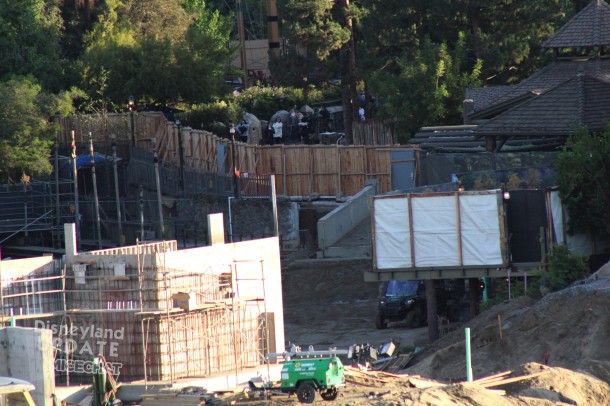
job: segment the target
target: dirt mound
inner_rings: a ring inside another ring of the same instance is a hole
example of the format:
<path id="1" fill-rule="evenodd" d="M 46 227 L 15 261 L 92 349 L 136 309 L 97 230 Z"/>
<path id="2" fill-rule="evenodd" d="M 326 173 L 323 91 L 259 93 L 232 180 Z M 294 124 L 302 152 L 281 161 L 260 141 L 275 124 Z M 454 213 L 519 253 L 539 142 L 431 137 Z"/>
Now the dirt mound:
<path id="1" fill-rule="evenodd" d="M 582 405 L 605 405 L 610 404 L 610 385 L 590 375 L 557 367 L 550 367 L 536 363 L 528 363 L 514 370 L 512 374 L 517 376 L 541 374 L 533 378 L 502 386 L 509 396 L 524 396 L 547 399 L 552 401 Z"/>
<path id="2" fill-rule="evenodd" d="M 588 373 L 610 384 L 610 342 L 607 335 L 610 330 L 610 277 L 600 277 L 583 284 L 578 285 L 547 295 L 537 302 L 527 298 L 521 298 L 493 307 L 462 326 L 471 328 L 471 343 L 473 374 L 475 378 L 490 375 L 496 372 L 516 369 L 523 364 L 534 362 Z M 460 328 L 439 340 L 416 357 L 415 364 L 403 372 L 417 374 L 436 380 L 450 382 L 466 380 L 464 330 Z"/>

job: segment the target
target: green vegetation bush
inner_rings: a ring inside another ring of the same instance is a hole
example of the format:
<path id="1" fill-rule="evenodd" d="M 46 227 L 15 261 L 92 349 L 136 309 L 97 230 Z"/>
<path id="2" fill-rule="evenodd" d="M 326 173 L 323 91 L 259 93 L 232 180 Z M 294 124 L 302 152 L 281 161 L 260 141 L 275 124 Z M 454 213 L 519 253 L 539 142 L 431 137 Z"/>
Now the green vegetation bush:
<path id="1" fill-rule="evenodd" d="M 548 271 L 542 276 L 541 284 L 552 291 L 559 290 L 569 285 L 569 284 L 585 277 L 589 274 L 588 258 L 576 253 L 571 253 L 565 245 L 553 245 L 550 255 L 547 258 Z"/>
<path id="2" fill-rule="evenodd" d="M 193 106 L 184 117 L 180 117 L 182 123 L 196 129 L 202 129 L 216 134 L 220 136 L 226 134 L 226 129 L 230 123 L 236 123 L 240 121 L 244 113 L 251 113 L 261 120 L 269 120 L 273 114 L 280 110 L 288 110 L 295 105 L 300 108 L 304 103 L 304 89 L 285 87 L 260 87 L 254 86 L 234 94 L 227 99 Z M 307 95 L 308 104 L 320 104 L 326 97 L 323 91 L 309 87 Z"/>
<path id="3" fill-rule="evenodd" d="M 217 101 L 212 103 L 196 105 L 188 112 L 185 118 L 181 117 L 183 125 L 187 125 L 195 129 L 200 129 L 208 131 L 220 136 L 226 135 L 226 129 L 229 123 L 235 123 L 241 118 L 242 112 L 240 106 L 233 102 Z"/>
<path id="4" fill-rule="evenodd" d="M 322 91 L 314 88 L 310 86 L 307 90 L 307 96 L 303 88 L 282 87 L 260 87 L 256 86 L 247 88 L 241 92 L 234 94 L 233 99 L 236 104 L 244 111 L 253 114 L 261 120 L 269 120 L 273 114 L 279 110 L 285 110 L 289 111 L 295 105 L 299 108 L 305 104 L 305 98 L 308 104 L 318 103 L 325 99 Z"/>

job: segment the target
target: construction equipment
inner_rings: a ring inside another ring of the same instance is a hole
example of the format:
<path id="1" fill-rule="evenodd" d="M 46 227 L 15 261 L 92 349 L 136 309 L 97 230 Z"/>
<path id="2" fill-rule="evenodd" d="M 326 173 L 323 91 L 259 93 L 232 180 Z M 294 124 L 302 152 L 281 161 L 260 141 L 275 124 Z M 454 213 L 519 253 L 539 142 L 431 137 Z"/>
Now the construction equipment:
<path id="1" fill-rule="evenodd" d="M 278 390 L 283 393 L 291 395 L 296 393 L 298 400 L 302 403 L 313 403 L 318 392 L 325 401 L 331 401 L 336 399 L 338 395 L 338 387 L 345 386 L 344 367 L 338 356 L 348 354 L 347 350 L 331 349 L 327 351 L 315 351 L 311 345 L 308 351 L 303 351 L 297 346 L 292 346 L 290 351 L 282 353 L 272 353 L 267 355 L 267 359 L 273 359 L 284 362 L 281 372 L 281 378 L 279 388 L 267 385 L 259 386 L 253 381 L 249 382 L 251 390 L 259 390 L 263 389 L 269 391 Z"/>
<path id="2" fill-rule="evenodd" d="M 92 406 L 110 406 L 114 404 L 116 399 L 116 395 L 119 385 L 118 386 L 112 373 L 112 369 L 108 364 L 104 356 L 100 354 L 93 361 L 93 380 L 94 396 L 92 402 Z"/>

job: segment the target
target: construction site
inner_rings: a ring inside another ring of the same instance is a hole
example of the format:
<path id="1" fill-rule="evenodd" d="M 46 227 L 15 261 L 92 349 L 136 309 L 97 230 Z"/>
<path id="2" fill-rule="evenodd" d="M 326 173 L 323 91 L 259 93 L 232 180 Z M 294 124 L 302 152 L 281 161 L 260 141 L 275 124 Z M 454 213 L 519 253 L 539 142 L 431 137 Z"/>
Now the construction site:
<path id="1" fill-rule="evenodd" d="M 53 365 L 55 384 L 65 386 L 91 383 L 94 357 L 103 355 L 113 376 L 123 382 L 140 381 L 145 383 L 157 381 L 175 382 L 180 379 L 215 375 L 220 373 L 235 374 L 241 370 L 261 365 L 266 353 L 282 352 L 284 347 L 279 249 L 276 237 L 224 245 L 222 227 L 217 231 L 220 238 L 211 246 L 178 251 L 175 241 L 151 243 L 113 249 L 80 253 L 76 251 L 75 225 L 66 224 L 66 257 L 61 261 L 46 257 L 2 262 L 3 287 L 1 301 L 4 324 L 52 332 Z M 33 374 L 44 365 L 29 365 Z"/>

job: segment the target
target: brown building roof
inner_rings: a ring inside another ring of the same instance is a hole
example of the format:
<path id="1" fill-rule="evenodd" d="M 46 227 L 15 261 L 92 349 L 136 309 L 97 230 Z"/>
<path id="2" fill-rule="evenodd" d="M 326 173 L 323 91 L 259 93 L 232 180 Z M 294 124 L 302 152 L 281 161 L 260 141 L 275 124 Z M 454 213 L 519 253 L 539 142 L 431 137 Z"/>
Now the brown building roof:
<path id="1" fill-rule="evenodd" d="M 565 48 L 590 47 L 610 45 L 610 6 L 601 0 L 594 0 L 571 19 L 549 39 L 542 44 L 542 48 Z"/>
<path id="2" fill-rule="evenodd" d="M 474 103 L 474 114 L 511 99 L 522 96 L 530 92 L 539 93 L 546 91 L 574 77 L 579 73 L 583 73 L 588 76 L 599 78 L 603 80 L 610 80 L 610 59 L 606 59 L 594 58 L 596 59 L 578 60 L 572 60 L 566 61 L 562 60 L 553 62 L 522 81 L 517 85 L 466 89 L 466 98 L 473 99 Z"/>
<path id="3" fill-rule="evenodd" d="M 567 81 L 518 106 L 511 109 L 479 126 L 474 132 L 480 135 L 511 136 L 568 136 L 581 127 L 585 127 L 591 131 L 598 131 L 604 129 L 606 121 L 610 118 L 610 83 L 595 77 L 582 74 L 578 74 Z"/>

